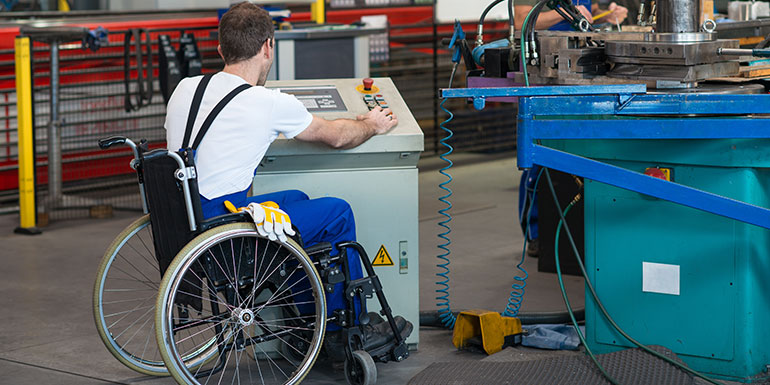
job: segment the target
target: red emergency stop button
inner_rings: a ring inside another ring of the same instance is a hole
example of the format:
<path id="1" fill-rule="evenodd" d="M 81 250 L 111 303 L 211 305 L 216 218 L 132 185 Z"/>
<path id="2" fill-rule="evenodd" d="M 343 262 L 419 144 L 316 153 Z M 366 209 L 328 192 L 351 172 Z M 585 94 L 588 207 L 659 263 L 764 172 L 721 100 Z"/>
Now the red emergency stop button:
<path id="1" fill-rule="evenodd" d="M 372 90 L 372 86 L 374 82 L 374 80 L 370 78 L 364 78 L 363 81 L 364 90 L 366 91 L 370 91 Z"/>
<path id="2" fill-rule="evenodd" d="M 647 168 L 644 172 L 644 174 L 652 177 L 665 180 L 670 181 L 670 169 L 663 169 L 656 167 L 650 167 L 652 168 Z"/>

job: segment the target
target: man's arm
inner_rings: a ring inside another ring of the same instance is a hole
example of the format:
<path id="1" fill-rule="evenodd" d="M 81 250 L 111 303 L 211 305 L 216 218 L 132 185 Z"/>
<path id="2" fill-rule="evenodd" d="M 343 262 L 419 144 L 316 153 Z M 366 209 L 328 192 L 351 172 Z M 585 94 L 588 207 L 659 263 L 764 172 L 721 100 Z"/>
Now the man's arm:
<path id="1" fill-rule="evenodd" d="M 540 30 L 549 28 L 563 20 L 562 16 L 554 10 L 547 11 L 543 10 L 538 17 L 535 29 Z M 533 6 L 529 5 L 514 5 L 514 22 L 517 30 L 521 29 L 525 18 Z M 583 6 L 578 6 L 577 9 L 591 22 L 591 13 Z"/>
<path id="2" fill-rule="evenodd" d="M 392 113 L 390 109 L 384 109 L 376 107 L 364 115 L 359 115 L 355 120 L 351 119 L 344 119 L 328 120 L 315 116 L 308 127 L 294 138 L 302 141 L 317 142 L 323 143 L 331 147 L 338 149 L 346 149 L 356 147 L 367 140 L 374 135 L 385 133 L 397 124 L 397 118 Z"/>

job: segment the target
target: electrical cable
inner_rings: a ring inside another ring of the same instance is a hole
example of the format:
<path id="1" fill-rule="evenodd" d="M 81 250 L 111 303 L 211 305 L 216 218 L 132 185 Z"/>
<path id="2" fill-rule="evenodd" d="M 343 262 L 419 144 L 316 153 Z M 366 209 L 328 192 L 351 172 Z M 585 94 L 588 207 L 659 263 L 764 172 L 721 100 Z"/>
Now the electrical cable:
<path id="1" fill-rule="evenodd" d="M 692 375 L 700 378 L 714 385 L 724 385 L 688 367 L 653 350 L 637 341 L 630 336 L 623 330 L 619 326 L 609 314 L 603 304 L 599 299 L 594 287 L 589 278 L 583 262 L 567 222 L 559 204 L 554 187 L 547 168 L 545 168 L 545 175 L 558 212 L 560 216 L 560 221 L 563 225 L 581 271 L 585 280 L 585 284 L 598 307 L 607 321 L 611 324 L 614 329 L 626 339 L 644 351 L 671 364 Z M 555 255 L 558 259 L 558 244 L 555 247 Z M 555 241 L 558 242 L 558 236 Z"/>
<path id="2" fill-rule="evenodd" d="M 534 197 L 541 177 L 544 170 L 540 168 L 531 193 L 527 194 L 530 204 L 526 211 L 526 224 L 524 234 L 524 240 L 521 258 L 519 262 L 515 267 L 525 274 L 523 277 L 517 274 L 513 278 L 515 282 L 511 285 L 511 290 L 508 301 L 502 315 L 509 317 L 517 317 L 524 298 L 526 283 L 528 276 L 528 272 L 524 269 L 523 265 L 526 255 L 527 246 L 530 235 L 530 220 L 534 204 Z M 523 219 L 523 212 L 520 218 L 520 224 Z"/>
<path id="3" fill-rule="evenodd" d="M 579 327 L 578 322 L 575 318 L 563 281 L 563 277 L 560 265 L 559 254 L 558 250 L 559 244 L 559 236 L 564 220 L 559 220 L 556 230 L 554 246 L 555 248 L 555 263 L 559 285 L 563 299 L 572 323 L 581 342 L 585 348 L 588 355 L 597 367 L 603 376 L 613 385 L 619 385 L 619 382 L 609 375 L 609 374 L 598 361 L 598 360 L 588 346 L 585 337 Z M 569 204 L 562 215 L 564 219 L 570 210 L 579 200 L 581 195 L 579 193 Z"/>
<path id="4" fill-rule="evenodd" d="M 445 241 L 437 247 L 445 251 L 436 257 L 443 262 L 436 265 L 441 271 L 435 274 L 442 279 L 435 284 L 441 288 L 435 290 L 438 296 L 436 297 L 439 317 L 443 325 L 447 328 L 453 328 L 456 318 L 451 309 L 449 294 L 449 275 L 450 271 L 449 267 L 450 263 L 449 255 L 451 254 L 449 247 L 451 243 L 449 236 L 451 229 L 448 224 L 452 221 L 452 216 L 448 213 L 452 206 L 451 202 L 447 199 L 452 196 L 452 191 L 447 185 L 451 183 L 453 179 L 448 170 L 452 167 L 453 163 L 448 157 L 453 151 L 453 147 L 447 141 L 453 137 L 453 132 L 445 125 L 452 120 L 454 116 L 444 105 L 448 99 L 444 99 L 440 104 L 440 108 L 450 116 L 439 125 L 446 132 L 446 136 L 439 141 L 448 150 L 438 157 L 448 164 L 438 171 L 448 179 L 438 185 L 439 187 L 447 193 L 438 199 L 447 206 L 437 211 L 438 213 L 446 218 L 437 224 L 446 230 L 437 236 Z"/>

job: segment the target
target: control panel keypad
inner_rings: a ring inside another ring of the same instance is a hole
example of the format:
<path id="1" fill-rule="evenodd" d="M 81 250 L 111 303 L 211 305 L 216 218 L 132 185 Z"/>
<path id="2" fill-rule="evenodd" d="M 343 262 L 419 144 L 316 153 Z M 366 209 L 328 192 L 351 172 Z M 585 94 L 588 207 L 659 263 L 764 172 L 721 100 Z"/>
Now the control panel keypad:
<path id="1" fill-rule="evenodd" d="M 389 108 L 389 105 L 382 94 L 378 94 L 374 95 L 370 94 L 365 94 L 363 99 L 368 109 L 371 110 L 378 106 L 384 109 Z"/>

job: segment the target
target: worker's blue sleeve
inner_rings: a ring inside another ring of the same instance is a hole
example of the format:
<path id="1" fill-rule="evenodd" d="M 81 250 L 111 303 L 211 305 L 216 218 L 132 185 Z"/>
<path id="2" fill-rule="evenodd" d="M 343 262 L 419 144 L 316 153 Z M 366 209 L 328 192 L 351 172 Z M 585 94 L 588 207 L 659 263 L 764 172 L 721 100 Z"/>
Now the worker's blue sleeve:
<path id="1" fill-rule="evenodd" d="M 330 197 L 311 199 L 303 192 L 296 190 L 287 190 L 250 197 L 246 197 L 246 191 L 228 195 L 211 200 L 201 197 L 203 212 L 205 219 L 227 213 L 223 202 L 228 199 L 237 207 L 244 207 L 253 202 L 261 203 L 267 201 L 273 201 L 289 215 L 292 223 L 298 230 L 306 247 L 323 242 L 328 242 L 335 246 L 338 242 L 356 241 L 355 222 L 352 210 L 349 204 L 342 199 Z M 327 315 L 333 315 L 334 310 L 345 309 L 344 290 L 344 283 L 338 283 L 331 294 L 327 292 Z M 358 253 L 352 249 L 346 250 L 351 282 L 363 276 L 361 263 Z M 360 314 L 360 302 L 356 299 L 356 314 Z M 337 325 L 328 324 L 327 329 L 332 330 L 338 329 Z M 331 254 L 336 256 L 339 251 L 335 248 Z"/>

